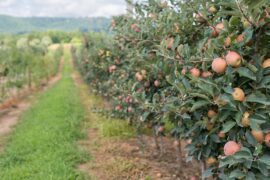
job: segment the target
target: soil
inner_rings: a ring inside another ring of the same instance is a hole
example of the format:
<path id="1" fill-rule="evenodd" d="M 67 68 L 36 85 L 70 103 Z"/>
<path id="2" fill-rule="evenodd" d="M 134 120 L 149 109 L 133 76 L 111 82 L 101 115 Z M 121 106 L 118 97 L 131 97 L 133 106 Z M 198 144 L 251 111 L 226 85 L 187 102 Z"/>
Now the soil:
<path id="1" fill-rule="evenodd" d="M 143 152 L 139 147 L 140 144 L 136 138 L 120 139 L 105 138 L 100 136 L 98 129 L 91 126 L 87 128 L 87 139 L 79 142 L 80 147 L 88 151 L 91 156 L 91 160 L 85 164 L 81 164 L 78 168 L 79 170 L 84 172 L 95 179 L 102 180 L 169 180 L 190 180 L 192 176 L 199 180 L 200 174 L 200 166 L 198 162 L 185 162 L 185 154 L 184 147 L 186 143 L 182 141 L 182 166 L 180 169 L 177 160 L 176 150 L 173 146 L 173 139 L 165 137 L 163 139 L 165 150 L 162 157 L 160 156 L 155 146 L 154 139 L 149 136 L 144 136 L 143 138 L 146 145 Z M 77 86 L 86 86 L 78 73 L 74 73 L 73 77 Z M 84 89 L 80 91 L 89 91 L 87 92 L 81 92 L 82 95 L 82 99 L 87 99 L 87 93 L 90 98 L 89 89 Z M 91 101 L 85 101 L 84 103 L 86 107 L 91 107 Z M 91 120 L 91 114 L 87 119 Z"/>
<path id="2" fill-rule="evenodd" d="M 88 163 L 80 165 L 79 169 L 89 174 L 89 176 L 93 176 L 97 179 L 112 180 L 146 180 L 147 178 L 155 180 L 189 180 L 193 177 L 197 177 L 198 180 L 200 176 L 200 167 L 198 162 L 185 162 L 184 157 L 182 157 L 182 167 L 179 172 L 179 167 L 177 161 L 176 152 L 173 146 L 172 147 L 173 140 L 169 138 L 164 138 L 165 151 L 164 155 L 160 157 L 158 152 L 156 149 L 152 138 L 148 136 L 143 137 L 147 145 L 143 153 L 139 146 L 137 138 L 132 138 L 123 140 L 111 139 L 103 139 L 98 135 L 98 131 L 94 129 L 90 129 L 88 132 L 88 141 L 81 142 L 81 145 L 90 152 L 93 159 Z"/>

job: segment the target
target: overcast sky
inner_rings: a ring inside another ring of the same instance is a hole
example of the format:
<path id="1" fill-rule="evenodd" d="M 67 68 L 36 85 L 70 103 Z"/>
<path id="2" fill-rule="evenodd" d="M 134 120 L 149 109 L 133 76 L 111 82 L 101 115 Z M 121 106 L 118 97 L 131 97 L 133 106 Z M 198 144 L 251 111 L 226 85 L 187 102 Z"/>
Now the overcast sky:
<path id="1" fill-rule="evenodd" d="M 0 14 L 3 14 L 15 16 L 20 16 L 24 17 L 29 16 L 48 16 L 55 17 L 53 16 L 64 17 L 91 17 L 102 16 L 109 17 L 113 15 L 117 15 L 125 13 L 126 7 L 125 0 L 0 0 Z"/>

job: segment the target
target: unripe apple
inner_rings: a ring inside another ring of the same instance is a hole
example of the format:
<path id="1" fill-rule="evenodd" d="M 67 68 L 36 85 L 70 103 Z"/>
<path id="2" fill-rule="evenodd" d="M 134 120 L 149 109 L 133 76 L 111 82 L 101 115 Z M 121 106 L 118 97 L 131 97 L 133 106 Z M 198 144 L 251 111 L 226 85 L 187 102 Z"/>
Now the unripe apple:
<path id="1" fill-rule="evenodd" d="M 242 123 L 243 127 L 249 127 L 250 121 L 249 120 L 249 116 L 250 116 L 249 112 L 245 112 L 243 115 L 242 119 Z"/>
<path id="2" fill-rule="evenodd" d="M 135 76 L 137 80 L 138 81 L 142 81 L 143 79 L 143 75 L 142 77 L 141 73 L 137 72 L 135 75 Z"/>
<path id="3" fill-rule="evenodd" d="M 174 23 L 174 32 L 176 33 L 180 33 L 181 31 L 181 30 L 178 23 Z"/>
<path id="4" fill-rule="evenodd" d="M 127 110 L 130 114 L 133 110 L 133 109 L 130 105 Z"/>
<path id="5" fill-rule="evenodd" d="M 208 122 L 206 126 L 206 128 L 209 132 L 210 131 L 214 128 L 214 124 L 210 122 Z"/>
<path id="6" fill-rule="evenodd" d="M 266 134 L 266 135 L 264 139 L 264 143 L 265 141 L 266 146 L 270 148 L 270 133 Z"/>
<path id="7" fill-rule="evenodd" d="M 236 40 L 239 44 L 240 43 L 244 41 L 244 34 L 241 34 L 237 36 Z"/>
<path id="8" fill-rule="evenodd" d="M 218 34 L 220 34 L 222 30 L 223 31 L 225 28 L 224 23 L 222 22 L 220 23 L 218 23 L 215 27 L 216 30 Z"/>
<path id="9" fill-rule="evenodd" d="M 242 64 L 241 63 L 242 58 L 241 57 L 237 52 L 233 51 L 229 51 L 227 54 L 225 59 L 226 59 L 227 64 L 232 66 L 233 67 L 238 67 Z"/>
<path id="10" fill-rule="evenodd" d="M 195 21 L 202 23 L 206 22 L 206 20 L 203 16 L 202 13 L 199 13 L 195 14 Z"/>
<path id="11" fill-rule="evenodd" d="M 158 18 L 156 14 L 154 13 L 150 13 L 149 16 L 151 18 L 154 20 L 157 20 Z"/>
<path id="12" fill-rule="evenodd" d="M 114 72 L 117 68 L 117 66 L 115 65 L 113 65 L 109 67 L 109 71 L 110 73 Z"/>
<path id="13" fill-rule="evenodd" d="M 163 1 L 162 3 L 161 1 L 160 7 L 162 8 L 166 8 L 168 6 L 168 2 L 167 1 Z"/>
<path id="14" fill-rule="evenodd" d="M 245 19 L 243 20 L 242 21 L 243 26 L 245 29 L 250 27 L 252 25 L 248 22 L 249 21 Z"/>
<path id="15" fill-rule="evenodd" d="M 225 72 L 227 67 L 227 64 L 225 60 L 221 58 L 217 58 L 213 60 L 212 65 L 212 70 L 217 73 L 220 74 Z"/>
<path id="16" fill-rule="evenodd" d="M 131 23 L 131 29 L 133 29 L 133 30 L 137 28 L 137 24 L 133 23 L 132 25 Z"/>
<path id="17" fill-rule="evenodd" d="M 200 77 L 200 70 L 197 68 L 192 68 L 190 71 L 190 72 L 192 76 L 198 78 L 196 77 Z"/>
<path id="18" fill-rule="evenodd" d="M 130 96 L 128 96 L 125 98 L 125 102 L 128 103 L 129 103 Z"/>
<path id="19" fill-rule="evenodd" d="M 227 156 L 233 155 L 241 149 L 241 146 L 237 143 L 234 141 L 229 141 L 225 144 L 224 149 L 224 154 Z"/>
<path id="20" fill-rule="evenodd" d="M 118 58 L 116 58 L 114 62 L 116 63 L 114 64 L 120 65 L 121 64 L 121 60 Z"/>
<path id="21" fill-rule="evenodd" d="M 183 68 L 181 72 L 182 75 L 185 75 L 187 72 L 187 68 Z"/>
<path id="22" fill-rule="evenodd" d="M 141 73 L 144 77 L 145 76 L 147 75 L 147 71 L 143 69 L 142 71 L 141 69 Z"/>
<path id="23" fill-rule="evenodd" d="M 215 27 L 210 27 L 212 31 L 211 36 L 213 37 L 217 37 L 219 35 Z"/>
<path id="24" fill-rule="evenodd" d="M 155 80 L 154 83 L 155 87 L 159 87 L 161 84 L 159 80 Z"/>
<path id="25" fill-rule="evenodd" d="M 201 76 L 205 78 L 213 76 L 211 75 L 213 74 L 209 71 L 206 71 L 202 72 Z"/>
<path id="26" fill-rule="evenodd" d="M 150 86 L 150 82 L 148 81 L 147 80 L 144 84 L 145 89 L 146 88 L 149 88 Z"/>
<path id="27" fill-rule="evenodd" d="M 206 161 L 207 166 L 212 166 L 216 164 L 217 163 L 217 159 L 214 157 L 209 157 Z"/>
<path id="28" fill-rule="evenodd" d="M 162 72 L 159 72 L 157 77 L 159 78 L 157 79 L 161 79 L 159 80 L 163 79 L 164 75 Z"/>
<path id="29" fill-rule="evenodd" d="M 225 40 L 224 45 L 225 47 L 229 47 L 230 46 L 232 41 L 231 38 L 232 37 L 227 37 Z"/>
<path id="30" fill-rule="evenodd" d="M 208 10 L 209 12 L 214 14 L 215 13 L 217 12 L 217 8 L 215 6 L 211 6 Z"/>
<path id="31" fill-rule="evenodd" d="M 117 105 L 115 108 L 116 111 L 121 111 L 122 110 L 122 106 L 121 105 Z"/>
<path id="32" fill-rule="evenodd" d="M 213 110 L 209 110 L 207 114 L 209 118 L 212 118 L 216 116 L 218 114 Z"/>
<path id="33" fill-rule="evenodd" d="M 234 88 L 232 95 L 234 100 L 242 102 L 245 100 L 245 95 L 244 91 L 240 88 Z"/>
<path id="34" fill-rule="evenodd" d="M 270 67 L 270 58 L 269 58 L 265 60 L 264 61 L 262 65 L 263 68 L 267 68 Z"/>
<path id="35" fill-rule="evenodd" d="M 165 131 L 165 127 L 163 126 L 159 126 L 158 131 L 160 133 L 164 132 Z"/>
<path id="36" fill-rule="evenodd" d="M 225 138 L 226 134 L 224 132 L 220 131 L 218 134 L 219 137 L 221 138 Z"/>
<path id="37" fill-rule="evenodd" d="M 137 24 L 135 23 L 134 22 L 131 26 L 131 29 L 135 31 L 136 32 L 140 32 L 141 31 Z"/>
<path id="38" fill-rule="evenodd" d="M 262 131 L 258 130 L 252 130 L 251 132 L 253 136 L 256 140 L 258 143 L 262 143 L 264 140 L 264 133 Z"/>
<path id="39" fill-rule="evenodd" d="M 166 45 L 168 49 L 172 49 L 174 44 L 174 38 L 170 37 L 172 38 L 167 38 L 166 41 Z"/>

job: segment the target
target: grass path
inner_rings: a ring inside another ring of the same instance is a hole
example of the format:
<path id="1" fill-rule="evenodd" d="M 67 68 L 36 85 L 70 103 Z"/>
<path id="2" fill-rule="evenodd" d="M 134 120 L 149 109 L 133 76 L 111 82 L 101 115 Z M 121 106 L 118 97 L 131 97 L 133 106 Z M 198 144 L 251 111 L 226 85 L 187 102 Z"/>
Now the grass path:
<path id="1" fill-rule="evenodd" d="M 71 76 L 72 68 L 69 61 L 69 54 L 66 52 L 65 59 L 65 63 L 62 74 L 62 78 L 56 85 L 45 92 L 38 95 L 37 100 L 30 109 L 25 112 L 22 116 L 19 123 L 7 142 L 5 150 L 0 156 L 0 179 L 7 180 L 21 180 L 25 179 L 30 180 L 67 180 L 84 179 L 84 175 L 77 171 L 75 166 L 87 160 L 87 156 L 83 152 L 79 150 L 76 144 L 76 141 L 84 136 L 81 132 L 81 124 L 85 117 L 85 109 L 80 101 L 78 88 L 75 86 Z"/>

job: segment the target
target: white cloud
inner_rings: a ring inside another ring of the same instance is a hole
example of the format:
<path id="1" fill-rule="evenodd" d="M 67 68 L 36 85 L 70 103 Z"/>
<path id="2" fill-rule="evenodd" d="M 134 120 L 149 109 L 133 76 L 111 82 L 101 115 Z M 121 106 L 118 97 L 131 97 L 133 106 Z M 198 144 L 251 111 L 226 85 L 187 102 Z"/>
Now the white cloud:
<path id="1" fill-rule="evenodd" d="M 9 15 L 18 16 L 47 16 L 51 17 L 55 16 L 62 17 L 79 17 L 84 16 L 92 17 L 101 16 L 110 17 L 110 16 L 122 14 L 126 12 L 126 7 L 125 0 L 67 0 L 0 0 L 0 13 Z"/>

